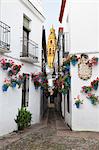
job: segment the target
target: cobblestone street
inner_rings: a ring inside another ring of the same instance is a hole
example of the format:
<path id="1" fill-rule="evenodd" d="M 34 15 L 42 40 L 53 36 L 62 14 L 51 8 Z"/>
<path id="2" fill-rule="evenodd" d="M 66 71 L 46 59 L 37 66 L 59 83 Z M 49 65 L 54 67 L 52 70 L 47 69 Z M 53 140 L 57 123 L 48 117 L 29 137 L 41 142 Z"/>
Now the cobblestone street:
<path id="1" fill-rule="evenodd" d="M 39 124 L 34 125 L 30 128 L 25 130 L 24 132 L 16 133 L 14 132 L 4 137 L 0 138 L 0 150 L 41 150 L 99 150 L 99 133 L 89 132 L 76 132 L 69 130 L 69 128 L 65 125 L 63 121 L 60 117 L 57 112 L 55 112 L 53 108 L 50 108 L 43 121 Z"/>

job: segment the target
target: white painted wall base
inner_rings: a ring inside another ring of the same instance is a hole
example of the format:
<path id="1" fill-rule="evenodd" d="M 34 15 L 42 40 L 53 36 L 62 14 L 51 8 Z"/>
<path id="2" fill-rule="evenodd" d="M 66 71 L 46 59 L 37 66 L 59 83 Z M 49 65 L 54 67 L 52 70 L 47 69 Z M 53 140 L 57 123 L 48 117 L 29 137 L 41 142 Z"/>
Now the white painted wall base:
<path id="1" fill-rule="evenodd" d="M 36 4 L 32 5 L 29 1 L 25 0 L 13 0 L 15 1 L 9 0 L 0 0 L 0 21 L 4 22 L 5 23 L 11 27 L 11 44 L 10 42 L 11 48 L 10 47 L 11 53 L 7 54 L 6 57 L 8 59 L 13 59 L 17 64 L 21 64 L 23 63 L 24 65 L 21 70 L 21 73 L 27 73 L 31 75 L 31 72 L 40 72 L 41 70 L 41 57 L 42 29 L 42 23 L 43 23 L 45 19 L 42 13 L 43 13 L 41 2 L 35 2 L 38 4 L 36 10 Z M 7 92 L 3 93 L 2 91 L 2 87 L 4 79 L 6 77 L 6 71 L 2 71 L 2 68 L 0 68 L 0 136 L 7 134 L 17 129 L 16 123 L 15 123 L 14 119 L 15 119 L 18 112 L 18 108 L 21 108 L 22 98 L 22 88 L 18 89 L 13 89 L 9 88 Z M 23 36 L 23 16 L 25 15 L 31 20 L 29 23 L 29 29 L 30 27 L 31 31 L 29 34 L 29 39 L 37 43 L 38 45 L 38 49 L 36 53 L 37 54 L 39 63 L 37 65 L 37 66 L 33 64 L 22 62 L 21 63 L 20 56 L 20 52 L 22 52 L 22 45 L 21 40 Z M 29 84 L 29 105 L 27 108 L 32 114 L 32 124 L 36 123 L 40 121 L 40 101 L 41 99 L 40 94 L 40 90 L 35 90 L 32 82 L 30 77 Z M 0 54 L 0 59 L 1 57 L 5 58 L 3 57 L 5 56 Z M 34 3 L 34 0 L 30 2 Z"/>
<path id="2" fill-rule="evenodd" d="M 22 88 L 18 89 L 17 87 L 14 89 L 13 89 L 10 87 L 9 87 L 7 92 L 3 92 L 2 89 L 3 82 L 5 78 L 8 78 L 7 75 L 6 71 L 3 71 L 1 67 L 0 70 L 0 136 L 7 134 L 15 130 L 17 130 L 17 126 L 14 120 L 15 119 L 18 112 L 18 108 L 21 108 L 22 98 Z M 35 90 L 33 82 L 31 82 L 31 76 L 29 79 L 29 106 L 27 108 L 32 114 L 32 124 L 37 123 L 40 121 L 40 99 L 41 101 L 40 93 L 40 89 L 36 90 Z M 31 72 L 40 72 L 40 68 L 27 63 L 24 63 L 24 66 L 22 66 L 21 73 L 26 73 L 31 74 Z M 18 64 L 20 64 L 23 62 L 19 61 L 14 61 Z M 5 58 L 9 59 L 8 57 Z"/>

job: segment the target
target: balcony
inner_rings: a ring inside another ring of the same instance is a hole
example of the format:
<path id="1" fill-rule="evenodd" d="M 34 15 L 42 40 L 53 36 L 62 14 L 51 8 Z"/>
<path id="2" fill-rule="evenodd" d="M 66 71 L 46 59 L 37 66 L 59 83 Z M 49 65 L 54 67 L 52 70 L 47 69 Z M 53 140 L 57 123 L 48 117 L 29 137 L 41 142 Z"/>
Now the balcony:
<path id="1" fill-rule="evenodd" d="M 9 53 L 10 51 L 10 30 L 11 30 L 9 26 L 1 21 L 0 22 L 0 53 Z"/>
<path id="2" fill-rule="evenodd" d="M 22 39 L 21 41 L 22 47 L 22 51 L 20 55 L 20 59 L 26 62 L 33 63 L 38 63 L 37 51 L 38 49 L 38 44 L 31 40 L 27 40 L 23 39 L 25 40 Z"/>

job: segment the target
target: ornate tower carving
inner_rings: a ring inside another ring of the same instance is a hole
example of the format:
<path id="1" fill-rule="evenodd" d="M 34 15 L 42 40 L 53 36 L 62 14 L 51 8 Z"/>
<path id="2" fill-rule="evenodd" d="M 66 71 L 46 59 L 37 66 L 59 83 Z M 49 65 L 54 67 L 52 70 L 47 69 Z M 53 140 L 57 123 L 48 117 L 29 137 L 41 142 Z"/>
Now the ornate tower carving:
<path id="1" fill-rule="evenodd" d="M 54 30 L 53 25 L 51 29 L 50 28 L 50 33 L 48 38 L 47 49 L 48 53 L 47 54 L 48 62 L 48 66 L 51 68 L 53 68 L 53 65 L 56 51 L 57 46 L 57 42 L 56 38 L 55 29 Z"/>

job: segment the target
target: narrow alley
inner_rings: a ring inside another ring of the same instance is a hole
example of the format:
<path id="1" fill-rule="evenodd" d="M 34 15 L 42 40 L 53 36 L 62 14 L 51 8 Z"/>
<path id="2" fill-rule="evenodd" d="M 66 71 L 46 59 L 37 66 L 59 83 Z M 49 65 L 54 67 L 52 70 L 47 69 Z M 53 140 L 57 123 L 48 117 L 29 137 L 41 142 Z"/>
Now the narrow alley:
<path id="1" fill-rule="evenodd" d="M 43 120 L 40 124 L 33 125 L 33 126 L 27 129 L 23 132 L 22 131 L 17 133 L 15 132 L 12 133 L 0 139 L 0 150 L 41 150 L 99 150 L 99 135 L 98 133 L 90 132 L 75 132 L 70 130 L 63 121 L 59 114 L 53 109 L 55 108 L 49 108 L 48 113 L 47 111 L 46 115 Z"/>

